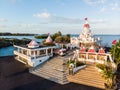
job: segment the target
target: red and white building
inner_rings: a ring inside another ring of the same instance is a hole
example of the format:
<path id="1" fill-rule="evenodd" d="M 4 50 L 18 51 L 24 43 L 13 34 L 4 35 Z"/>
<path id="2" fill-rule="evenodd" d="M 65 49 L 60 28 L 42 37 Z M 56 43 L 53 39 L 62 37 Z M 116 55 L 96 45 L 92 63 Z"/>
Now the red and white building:
<path id="1" fill-rule="evenodd" d="M 80 47 L 81 44 L 87 44 L 87 43 L 91 44 L 98 43 L 98 41 L 101 41 L 101 38 L 99 37 L 96 39 L 95 39 L 93 34 L 91 32 L 90 26 L 88 22 L 88 20 L 89 19 L 85 18 L 85 24 L 83 25 L 83 29 L 82 33 L 78 36 L 80 37 L 71 37 L 70 41 L 73 48 L 74 47 Z"/>

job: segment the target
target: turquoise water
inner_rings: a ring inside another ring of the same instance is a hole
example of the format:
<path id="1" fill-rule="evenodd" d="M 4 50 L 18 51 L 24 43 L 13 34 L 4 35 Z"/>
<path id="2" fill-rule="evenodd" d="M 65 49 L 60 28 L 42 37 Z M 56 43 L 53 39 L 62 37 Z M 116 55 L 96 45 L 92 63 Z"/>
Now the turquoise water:
<path id="1" fill-rule="evenodd" d="M 0 51 L 0 57 L 3 56 L 11 56 L 15 54 L 13 54 L 14 48 L 13 46 L 8 46 L 10 47 L 1 48 Z"/>
<path id="2" fill-rule="evenodd" d="M 119 40 L 120 39 L 120 35 L 95 35 L 95 38 L 100 37 L 102 38 L 102 43 L 101 41 L 102 45 L 107 46 L 111 47 L 110 46 L 112 45 L 112 41 L 116 39 L 117 40 Z M 8 47 L 2 48 L 0 50 L 0 57 L 3 56 L 8 56 L 13 55 L 14 47 L 12 46 Z M 25 38 L 34 39 L 38 42 L 40 42 L 44 40 L 45 39 L 35 39 L 34 36 L 0 36 L 1 39 L 1 37 L 4 38 L 16 38 L 20 39 Z M 78 36 L 77 33 L 76 35 L 72 35 L 74 36 Z"/>

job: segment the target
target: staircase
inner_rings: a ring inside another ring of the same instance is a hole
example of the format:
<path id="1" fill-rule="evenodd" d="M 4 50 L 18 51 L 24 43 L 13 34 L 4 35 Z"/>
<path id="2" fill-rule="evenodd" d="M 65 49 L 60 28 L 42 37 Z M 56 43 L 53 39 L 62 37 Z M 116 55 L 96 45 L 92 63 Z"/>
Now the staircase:
<path id="1" fill-rule="evenodd" d="M 94 65 L 90 64 L 92 65 L 87 65 L 87 67 L 83 69 L 82 69 L 74 75 L 70 75 L 67 77 L 70 82 L 72 82 L 86 85 L 95 87 L 99 88 L 104 89 L 104 84 L 106 81 L 102 78 L 100 73 L 99 73 L 95 67 L 95 65 Z"/>
<path id="2" fill-rule="evenodd" d="M 54 57 L 48 61 L 41 65 L 36 67 L 37 68 L 33 68 L 29 70 L 31 74 L 32 73 L 33 74 L 44 78 L 55 82 L 61 84 L 67 84 L 68 82 L 67 77 L 66 77 L 68 74 L 67 68 L 65 64 L 63 63 L 65 63 L 65 59 L 63 57 L 57 56 L 58 57 Z"/>

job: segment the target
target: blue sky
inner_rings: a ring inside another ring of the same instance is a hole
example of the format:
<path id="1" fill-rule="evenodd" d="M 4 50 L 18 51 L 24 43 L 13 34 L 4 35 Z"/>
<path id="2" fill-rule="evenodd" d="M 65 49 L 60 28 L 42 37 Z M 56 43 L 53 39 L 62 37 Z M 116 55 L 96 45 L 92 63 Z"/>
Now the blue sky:
<path id="1" fill-rule="evenodd" d="M 73 34 L 77 34 L 81 33 L 83 29 L 84 19 L 86 17 L 88 18 L 91 29 L 94 34 L 120 34 L 120 0 L 0 0 L 0 32 L 4 32 L 21 33 L 33 33 L 37 34 L 50 33 L 54 33 L 58 31 L 60 31 L 65 34 L 68 33 Z"/>

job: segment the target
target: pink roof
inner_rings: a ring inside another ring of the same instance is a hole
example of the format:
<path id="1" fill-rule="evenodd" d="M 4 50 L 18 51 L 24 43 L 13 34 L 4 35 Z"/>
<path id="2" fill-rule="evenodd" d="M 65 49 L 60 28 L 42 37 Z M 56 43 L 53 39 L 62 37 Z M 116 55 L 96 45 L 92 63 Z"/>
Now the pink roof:
<path id="1" fill-rule="evenodd" d="M 91 46 L 89 50 L 87 51 L 89 52 L 93 52 L 91 53 L 96 52 L 93 46 Z"/>
<path id="2" fill-rule="evenodd" d="M 80 52 L 86 52 L 85 47 L 82 47 L 80 50 Z"/>
<path id="3" fill-rule="evenodd" d="M 105 53 L 104 49 L 102 48 L 100 48 L 98 52 L 99 53 Z"/>
<path id="4" fill-rule="evenodd" d="M 28 45 L 28 47 L 32 47 L 30 46 L 35 47 L 39 47 L 39 44 L 34 40 L 32 40 Z"/>
<path id="5" fill-rule="evenodd" d="M 46 40 L 46 43 L 51 43 L 52 41 L 52 37 L 51 39 L 50 34 L 48 34 L 48 36 Z"/>

